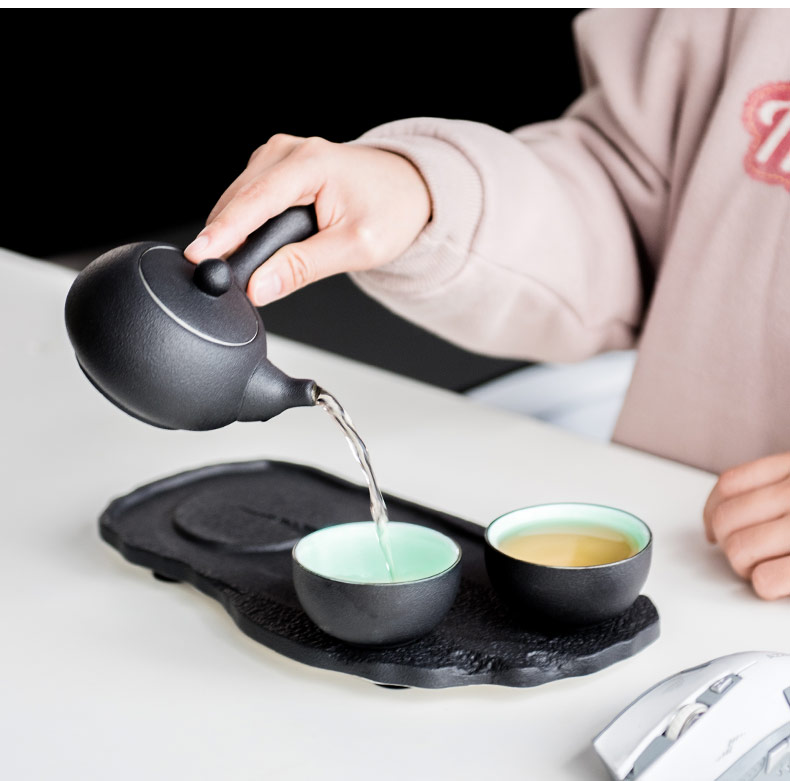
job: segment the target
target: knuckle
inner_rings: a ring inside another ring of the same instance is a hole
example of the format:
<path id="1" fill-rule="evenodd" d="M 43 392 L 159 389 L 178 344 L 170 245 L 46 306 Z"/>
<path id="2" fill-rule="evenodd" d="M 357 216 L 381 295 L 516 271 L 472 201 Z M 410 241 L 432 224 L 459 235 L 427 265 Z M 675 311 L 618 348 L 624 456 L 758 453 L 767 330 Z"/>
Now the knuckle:
<path id="1" fill-rule="evenodd" d="M 763 599 L 770 600 L 776 598 L 777 588 L 776 579 L 771 568 L 763 564 L 759 564 L 753 571 L 751 575 L 752 586 L 756 594 Z"/>
<path id="2" fill-rule="evenodd" d="M 266 143 L 256 148 L 252 153 L 249 158 L 248 162 L 248 166 L 259 158 L 265 152 L 266 148 Z"/>
<path id="3" fill-rule="evenodd" d="M 315 270 L 313 264 L 305 253 L 295 248 L 287 254 L 285 260 L 291 274 L 295 290 L 313 282 L 315 278 Z"/>
<path id="4" fill-rule="evenodd" d="M 721 494 L 728 496 L 736 492 L 736 488 L 738 480 L 738 474 L 736 469 L 732 468 L 721 473 L 718 480 L 718 487 Z"/>
<path id="5" fill-rule="evenodd" d="M 221 233 L 225 233 L 232 227 L 224 216 L 221 213 L 210 221 L 204 232 L 209 234 L 211 238 Z"/>
<path id="6" fill-rule="evenodd" d="M 317 156 L 323 154 L 331 146 L 331 142 L 317 136 L 314 136 L 303 139 L 299 146 L 299 152 L 302 156 L 309 157 Z"/>
<path id="7" fill-rule="evenodd" d="M 737 532 L 730 535 L 725 541 L 722 546 L 725 554 L 735 572 L 742 577 L 746 577 L 753 563 L 749 545 L 745 533 Z"/>
<path id="8" fill-rule="evenodd" d="M 355 247 L 358 256 L 365 262 L 371 262 L 375 261 L 381 242 L 377 231 L 368 225 L 360 224 L 354 226 L 351 230 L 351 240 Z"/>
<path id="9" fill-rule="evenodd" d="M 245 237 L 239 235 L 239 231 L 234 220 L 230 220 L 226 217 L 221 215 L 214 219 L 206 230 L 209 236 L 212 241 L 221 236 L 224 240 L 239 241 Z"/>
<path id="10" fill-rule="evenodd" d="M 265 197 L 268 192 L 268 183 L 264 180 L 258 179 L 254 179 L 241 187 L 236 194 L 236 198 L 246 201 L 255 201 Z"/>
<path id="11" fill-rule="evenodd" d="M 294 145 L 299 139 L 295 137 L 281 132 L 270 137 L 266 143 L 256 148 L 250 157 L 248 165 L 257 160 L 262 156 L 271 152 L 287 148 Z"/>
<path id="12" fill-rule="evenodd" d="M 276 149 L 291 146 L 299 139 L 297 137 L 283 133 L 276 133 L 267 142 L 266 146 L 272 149 Z"/>
<path id="13" fill-rule="evenodd" d="M 711 511 L 710 518 L 711 529 L 717 539 L 721 539 L 722 533 L 726 528 L 728 514 L 724 504 L 720 504 Z"/>

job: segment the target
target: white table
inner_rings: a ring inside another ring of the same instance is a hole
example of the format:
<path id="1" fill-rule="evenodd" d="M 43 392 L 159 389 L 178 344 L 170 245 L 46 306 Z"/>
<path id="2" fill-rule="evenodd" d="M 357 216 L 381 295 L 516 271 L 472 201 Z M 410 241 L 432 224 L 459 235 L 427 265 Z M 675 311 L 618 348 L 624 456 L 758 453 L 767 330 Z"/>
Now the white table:
<path id="1" fill-rule="evenodd" d="M 294 409 L 265 424 L 239 424 L 208 433 L 167 432 L 144 425 L 118 411 L 93 390 L 78 369 L 65 334 L 62 305 L 73 274 L 62 269 L 0 251 L 0 331 L 2 435 L 1 459 L 3 544 L 0 548 L 4 627 L 0 651 L 0 777 L 11 779 L 114 779 L 341 779 L 377 781 L 412 779 L 606 779 L 589 740 L 626 704 L 656 679 L 716 656 L 747 649 L 788 650 L 787 603 L 762 603 L 730 573 L 719 552 L 703 540 L 699 513 L 714 480 L 710 475 L 617 446 L 603 446 L 445 392 L 282 339 L 271 338 L 270 355 L 286 372 L 315 378 L 338 395 L 366 439 L 384 490 L 483 524 L 510 508 L 554 500 L 583 500 L 621 506 L 643 517 L 656 533 L 653 568 L 645 590 L 662 614 L 662 638 L 635 657 L 592 675 L 525 690 L 488 686 L 435 690 L 386 690 L 354 677 L 308 667 L 269 651 L 241 633 L 219 605 L 185 585 L 164 585 L 125 560 L 97 537 L 97 516 L 110 499 L 152 479 L 208 463 L 269 457 L 305 462 L 360 482 L 360 476 L 336 425 L 319 409 Z"/>

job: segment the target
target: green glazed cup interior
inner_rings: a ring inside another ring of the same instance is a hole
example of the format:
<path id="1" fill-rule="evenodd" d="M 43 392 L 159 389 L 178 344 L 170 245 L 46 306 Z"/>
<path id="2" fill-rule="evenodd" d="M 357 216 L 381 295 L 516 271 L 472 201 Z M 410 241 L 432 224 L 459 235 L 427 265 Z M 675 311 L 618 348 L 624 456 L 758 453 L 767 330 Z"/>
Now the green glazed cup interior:
<path id="1" fill-rule="evenodd" d="M 293 549 L 293 556 L 300 565 L 314 573 L 329 579 L 348 583 L 381 584 L 412 582 L 437 576 L 454 566 L 461 557 L 460 547 L 447 536 L 432 529 L 415 524 L 388 521 L 388 528 L 394 566 L 394 579 L 389 576 L 374 522 L 368 521 L 342 524 L 323 528 L 302 538 Z"/>
<path id="2" fill-rule="evenodd" d="M 507 513 L 494 520 L 488 527 L 485 535 L 488 543 L 498 550 L 504 541 L 527 530 L 531 533 L 546 533 L 555 532 L 570 525 L 576 529 L 583 528 L 586 523 L 592 526 L 604 526 L 624 534 L 634 541 L 638 550 L 632 555 L 637 555 L 648 546 L 652 538 L 651 530 L 642 520 L 628 512 L 607 506 L 583 503 L 555 503 L 517 509 Z M 586 569 L 586 567 L 567 567 L 567 569 Z M 562 569 L 552 565 L 536 565 Z M 593 566 L 611 566 L 611 563 Z"/>

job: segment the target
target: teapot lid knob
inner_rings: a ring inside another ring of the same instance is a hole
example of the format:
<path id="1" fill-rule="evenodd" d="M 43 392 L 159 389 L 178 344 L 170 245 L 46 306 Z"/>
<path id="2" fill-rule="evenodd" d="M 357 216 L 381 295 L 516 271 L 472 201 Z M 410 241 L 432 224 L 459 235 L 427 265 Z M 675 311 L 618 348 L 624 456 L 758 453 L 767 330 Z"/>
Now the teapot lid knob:
<path id="1" fill-rule="evenodd" d="M 196 266 L 193 277 L 193 281 L 200 290 L 214 297 L 218 297 L 229 291 L 233 283 L 231 269 L 225 261 L 218 259 L 209 259 L 203 261 Z"/>

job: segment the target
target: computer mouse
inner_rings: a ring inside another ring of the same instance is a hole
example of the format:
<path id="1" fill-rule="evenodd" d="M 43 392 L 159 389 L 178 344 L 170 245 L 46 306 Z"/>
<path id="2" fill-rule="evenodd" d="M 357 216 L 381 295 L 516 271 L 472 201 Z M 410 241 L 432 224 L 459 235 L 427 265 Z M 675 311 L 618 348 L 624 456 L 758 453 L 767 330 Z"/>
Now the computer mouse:
<path id="1" fill-rule="evenodd" d="M 770 652 L 744 652 L 721 657 L 678 673 L 660 682 L 644 693 L 613 720 L 593 741 L 594 747 L 615 780 L 622 781 L 752 781 L 756 779 L 788 779 L 790 775 L 790 655 Z"/>

